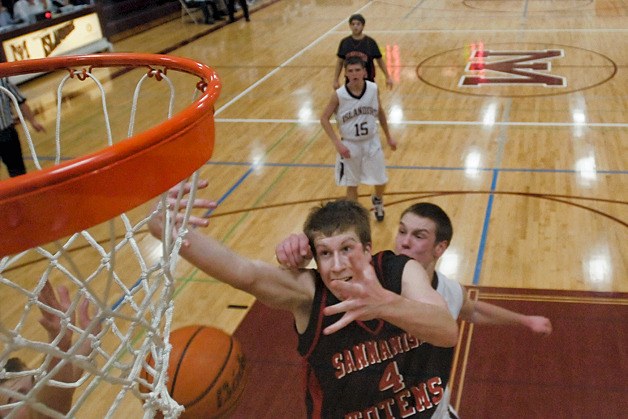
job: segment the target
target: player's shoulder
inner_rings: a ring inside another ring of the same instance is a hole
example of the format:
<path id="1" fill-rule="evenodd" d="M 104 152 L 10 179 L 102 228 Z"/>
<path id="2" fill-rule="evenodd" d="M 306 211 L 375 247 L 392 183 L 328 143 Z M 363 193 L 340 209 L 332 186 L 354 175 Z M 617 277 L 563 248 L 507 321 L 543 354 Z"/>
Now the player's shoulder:
<path id="1" fill-rule="evenodd" d="M 351 36 L 347 36 L 343 38 L 342 38 L 340 42 L 339 43 L 339 47 L 341 47 L 348 44 L 350 41 L 351 40 Z"/>
<path id="2" fill-rule="evenodd" d="M 374 38 L 367 35 L 365 35 L 365 38 L 368 43 L 372 43 L 377 45 L 377 41 Z"/>
<path id="3" fill-rule="evenodd" d="M 440 271 L 436 271 L 436 274 L 438 277 L 439 284 L 444 284 L 442 285 L 450 289 L 457 289 L 462 290 L 463 286 L 457 281 L 448 277 Z"/>
<path id="4" fill-rule="evenodd" d="M 376 92 L 378 91 L 378 87 L 376 83 L 368 80 L 365 80 L 366 86 L 366 90 L 369 91 Z"/>
<path id="5" fill-rule="evenodd" d="M 373 263 L 376 264 L 385 265 L 394 263 L 404 265 L 408 262 L 413 260 L 405 255 L 399 255 L 390 250 L 385 250 L 374 254 L 372 257 L 373 259 Z"/>

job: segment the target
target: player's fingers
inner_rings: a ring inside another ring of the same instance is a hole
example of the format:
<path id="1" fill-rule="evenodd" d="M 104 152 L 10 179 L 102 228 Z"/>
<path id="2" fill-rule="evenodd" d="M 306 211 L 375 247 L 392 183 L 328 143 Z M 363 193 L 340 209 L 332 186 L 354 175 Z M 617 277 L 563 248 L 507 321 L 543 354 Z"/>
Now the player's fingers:
<path id="1" fill-rule="evenodd" d="M 304 244 L 299 235 L 292 234 L 289 240 L 289 256 L 292 264 L 296 267 L 301 266 L 305 260 L 308 254 L 309 244 L 305 245 Z"/>
<path id="2" fill-rule="evenodd" d="M 323 313 L 326 316 L 330 316 L 346 312 L 350 309 L 351 303 L 346 301 L 346 300 L 341 301 L 341 302 L 324 308 Z"/>
<path id="3" fill-rule="evenodd" d="M 323 330 L 324 335 L 329 335 L 336 332 L 341 329 L 345 327 L 349 324 L 354 320 L 353 316 L 349 313 L 345 313 L 338 321 L 327 327 Z"/>
<path id="4" fill-rule="evenodd" d="M 332 281 L 329 285 L 330 290 L 340 299 L 344 302 L 351 299 L 357 299 L 362 298 L 365 294 L 365 287 L 360 280 L 355 281 L 355 277 L 350 281 Z M 351 308 L 348 303 L 341 306 L 345 311 Z"/>
<path id="5" fill-rule="evenodd" d="M 313 257 L 310 245 L 309 240 L 305 234 L 302 234 L 298 235 L 300 254 L 302 256 L 305 258 L 310 259 Z"/>
<path id="6" fill-rule="evenodd" d="M 83 299 L 79 305 L 78 310 L 78 319 L 79 327 L 83 329 L 87 328 L 91 320 L 89 316 L 89 303 L 87 299 Z"/>
<path id="7" fill-rule="evenodd" d="M 281 243 L 276 246 L 276 252 L 275 250 L 277 260 L 280 265 L 288 267 L 292 267 L 293 265 L 293 261 L 291 261 L 290 255 L 290 251 L 285 249 L 285 243 Z"/>
<path id="8" fill-rule="evenodd" d="M 46 281 L 38 296 L 38 301 L 39 301 L 44 304 L 50 306 L 53 301 L 55 300 L 54 297 L 54 291 L 51 285 L 48 281 Z"/>
<path id="9" fill-rule="evenodd" d="M 175 197 L 168 197 L 166 200 L 169 209 L 175 209 L 181 210 L 186 208 L 188 204 L 189 200 L 187 199 L 183 199 L 179 200 Z M 206 199 L 196 198 L 193 203 L 193 207 L 196 208 L 215 209 L 217 206 L 217 202 Z"/>
<path id="10" fill-rule="evenodd" d="M 57 289 L 57 293 L 58 291 L 60 305 L 62 310 L 65 311 L 68 309 L 71 303 L 69 292 L 68 288 L 64 286 L 59 286 Z"/>
<path id="11" fill-rule="evenodd" d="M 290 235 L 283 243 L 282 249 L 285 255 L 285 260 L 288 267 L 296 267 L 298 263 L 299 253 L 298 244 L 295 239 L 294 235 Z"/>
<path id="12" fill-rule="evenodd" d="M 204 227 L 208 225 L 209 224 L 209 220 L 207 218 L 203 217 L 194 216 L 190 216 L 190 217 L 187 224 L 198 227 Z"/>
<path id="13" fill-rule="evenodd" d="M 182 184 L 181 183 L 171 188 L 168 192 L 168 196 L 176 197 L 182 189 L 184 195 L 191 191 L 193 184 L 192 182 L 186 182 Z M 197 182 L 197 189 L 205 189 L 208 185 L 208 181 L 205 179 L 199 179 Z"/>

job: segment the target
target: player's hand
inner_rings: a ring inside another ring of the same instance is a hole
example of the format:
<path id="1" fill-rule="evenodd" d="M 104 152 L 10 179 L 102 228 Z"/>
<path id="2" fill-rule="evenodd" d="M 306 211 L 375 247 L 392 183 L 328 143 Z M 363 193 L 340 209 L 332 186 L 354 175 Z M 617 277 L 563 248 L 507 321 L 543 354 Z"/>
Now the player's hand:
<path id="1" fill-rule="evenodd" d="M 41 132 L 46 132 L 46 131 L 43 125 L 36 121 L 32 121 L 31 124 L 31 126 L 36 130 L 34 131 Z"/>
<path id="2" fill-rule="evenodd" d="M 78 326 L 84 330 L 88 328 L 93 319 L 89 314 L 89 309 L 90 305 L 88 300 L 85 297 L 81 302 L 78 307 Z M 102 328 L 100 322 L 97 322 L 93 328 L 90 332 L 91 334 L 95 335 L 99 334 Z"/>
<path id="3" fill-rule="evenodd" d="M 551 334 L 553 330 L 551 322 L 548 318 L 541 316 L 527 316 L 526 320 L 526 324 L 529 329 L 534 332 L 540 334 L 547 335 Z"/>
<path id="4" fill-rule="evenodd" d="M 391 137 L 387 139 L 387 142 L 392 151 L 396 151 L 397 147 L 397 142 Z"/>
<path id="5" fill-rule="evenodd" d="M 371 254 L 362 251 L 351 254 L 349 259 L 353 275 L 350 281 L 331 281 L 329 288 L 343 301 L 324 309 L 324 315 L 331 315 L 344 313 L 340 320 L 325 328 L 323 333 L 328 335 L 341 329 L 356 320 L 367 321 L 379 317 L 380 307 L 386 304 L 392 293 L 382 287 L 371 264 Z"/>
<path id="6" fill-rule="evenodd" d="M 68 289 L 63 286 L 57 288 L 59 298 L 55 295 L 55 291 L 50 283 L 46 281 L 38 296 L 38 301 L 47 307 L 38 306 L 43 317 L 38 321 L 48 333 L 49 341 L 52 342 L 60 334 L 62 329 L 61 322 L 61 318 L 66 315 L 71 303 Z M 72 340 L 72 331 L 67 328 L 58 344 L 59 349 L 66 351 L 70 348 Z M 74 324 L 74 312 L 69 320 Z"/>
<path id="7" fill-rule="evenodd" d="M 341 143 L 337 145 L 337 151 L 343 158 L 347 159 L 351 158 L 351 154 L 349 149 Z"/>
<path id="8" fill-rule="evenodd" d="M 313 257 L 307 236 L 302 233 L 298 234 L 292 234 L 289 236 L 276 246 L 276 258 L 279 263 L 288 268 L 303 268 L 310 262 Z"/>
<path id="9" fill-rule="evenodd" d="M 393 81 L 391 77 L 387 77 L 386 80 L 386 85 L 388 90 L 391 90 L 393 86 Z"/>
<path id="10" fill-rule="evenodd" d="M 184 220 L 184 212 L 188 202 L 186 197 L 189 193 L 193 185 L 189 183 L 179 184 L 168 191 L 165 200 L 168 209 L 173 215 L 172 219 L 174 220 L 173 233 L 176 234 L 178 225 Z M 148 224 L 149 230 L 154 237 L 161 238 L 164 227 L 164 212 L 159 208 L 163 205 L 160 198 Z M 201 216 L 191 215 L 188 220 L 188 225 L 196 227 L 204 227 L 208 225 L 207 212 Z M 214 209 L 217 205 L 216 202 L 205 199 L 196 198 L 193 203 L 194 208 Z M 208 181 L 200 179 L 197 184 L 198 190 L 208 187 Z"/>

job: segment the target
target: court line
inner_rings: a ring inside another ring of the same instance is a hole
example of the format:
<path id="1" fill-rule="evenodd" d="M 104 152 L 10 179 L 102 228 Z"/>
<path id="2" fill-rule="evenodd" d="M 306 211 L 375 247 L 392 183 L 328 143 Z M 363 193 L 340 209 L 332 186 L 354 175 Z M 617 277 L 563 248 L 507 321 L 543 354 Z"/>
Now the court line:
<path id="1" fill-rule="evenodd" d="M 271 162 L 261 162 L 255 163 L 247 161 L 241 162 L 211 160 L 205 163 L 205 165 L 237 166 L 276 167 L 324 168 L 331 168 L 336 167 L 331 163 L 293 163 Z M 501 172 L 520 173 L 554 173 L 577 174 L 581 172 L 574 169 L 561 169 L 507 168 L 484 167 L 482 168 L 474 168 L 475 171 L 483 172 L 497 170 Z M 411 165 L 407 166 L 399 165 L 386 165 L 387 169 L 402 170 L 423 170 L 446 171 L 466 171 L 469 169 L 465 167 L 431 166 L 417 166 Z M 628 170 L 608 170 L 596 169 L 596 173 L 602 175 L 623 175 L 628 174 Z M 45 161 L 54 161 L 56 157 L 48 156 L 41 156 L 38 160 Z M 65 157 L 60 160 L 67 161 L 71 160 L 76 157 Z M 232 188 L 236 186 L 241 181 L 236 181 Z"/>
<path id="2" fill-rule="evenodd" d="M 328 31 L 318 37 L 307 46 L 275 68 L 263 77 L 244 90 L 215 111 L 215 116 L 216 116 L 246 95 L 251 91 L 274 75 L 280 70 L 287 66 L 291 62 L 298 58 L 311 48 L 323 40 L 328 34 L 332 33 L 341 25 L 345 23 L 344 19 L 343 21 L 335 25 Z M 357 13 L 368 7 L 371 3 L 367 3 L 356 11 L 355 13 Z"/>
<path id="3" fill-rule="evenodd" d="M 628 305 L 628 298 L 616 297 L 597 297 L 595 296 L 583 297 L 548 295 L 535 295 L 504 293 L 486 293 L 482 291 L 480 294 L 480 299 L 484 300 L 503 301 L 518 301 L 543 302 L 577 304 L 617 305 Z M 610 292 L 600 292 L 603 294 L 613 295 L 618 293 Z M 596 294 L 593 292 L 587 292 L 591 294 Z"/>
<path id="4" fill-rule="evenodd" d="M 516 173 L 556 173 L 577 174 L 581 172 L 574 169 L 545 169 L 523 168 L 507 168 L 485 167 L 483 168 L 475 168 L 473 169 L 481 172 L 494 171 Z M 331 163 L 293 163 L 271 162 L 262 162 L 257 164 L 260 167 L 287 167 L 310 168 L 331 168 L 336 167 Z M 424 170 L 447 171 L 466 171 L 469 169 L 465 167 L 429 166 L 416 166 L 386 165 L 387 169 L 402 170 Z M 231 166 L 251 166 L 253 162 L 243 162 L 213 161 L 207 161 L 206 165 Z M 596 174 L 615 175 L 619 175 L 628 174 L 628 170 L 596 170 Z"/>
<path id="5" fill-rule="evenodd" d="M 602 123 L 588 122 L 584 123 L 578 122 L 546 122 L 504 121 L 503 122 L 497 121 L 488 124 L 482 121 L 455 121 L 451 120 L 443 121 L 421 120 L 403 120 L 405 121 L 394 122 L 388 121 L 388 126 L 419 125 L 426 125 L 445 126 L 449 125 L 470 126 L 481 126 L 485 127 L 492 126 L 514 126 L 537 127 L 574 127 L 585 128 L 589 127 L 593 128 L 628 128 L 628 122 L 610 123 Z M 215 123 L 270 123 L 275 124 L 282 123 L 308 125 L 313 124 L 320 124 L 320 120 L 280 119 L 232 118 L 216 118 Z"/>

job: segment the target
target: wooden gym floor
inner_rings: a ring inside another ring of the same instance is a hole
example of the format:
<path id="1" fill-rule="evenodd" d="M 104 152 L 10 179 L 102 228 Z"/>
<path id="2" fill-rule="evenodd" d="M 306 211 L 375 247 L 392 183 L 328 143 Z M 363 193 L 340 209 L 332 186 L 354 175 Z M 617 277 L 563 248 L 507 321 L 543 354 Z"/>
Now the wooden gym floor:
<path id="1" fill-rule="evenodd" d="M 193 58 L 215 68 L 223 83 L 222 93 L 216 105 L 216 139 L 214 155 L 200 173 L 211 182 L 204 195 L 220 202 L 206 231 L 244 255 L 273 262 L 275 244 L 290 233 L 299 231 L 308 209 L 317 203 L 345 194 L 333 181 L 334 150 L 317 120 L 330 96 L 337 43 L 349 34 L 347 17 L 360 12 L 366 17 L 365 33 L 377 39 L 395 83 L 392 90 L 386 90 L 380 73 L 381 98 L 399 148 L 395 153 L 385 148 L 390 180 L 386 198 L 386 220 L 373 224 L 374 249 L 391 248 L 401 210 L 420 199 L 437 203 L 448 212 L 454 224 L 454 241 L 441 261 L 440 270 L 468 286 L 508 289 L 507 296 L 540 289 L 550 296 L 562 292 L 584 292 L 624 307 L 628 300 L 627 236 L 628 112 L 628 4 L 624 1 L 469 1 L 259 0 L 249 23 L 240 20 L 230 25 L 194 25 L 179 18 L 113 43 L 116 51 L 165 53 Z M 221 284 L 183 262 L 179 266 L 174 326 L 203 322 L 234 333 L 255 299 Z M 48 131 L 32 134 L 43 156 L 53 156 L 55 78 L 43 77 L 20 86 Z M 69 158 L 84 154 L 90 145 L 81 140 L 93 130 L 80 94 L 66 97 L 69 137 L 76 137 L 64 154 Z M 581 349 L 595 352 L 595 344 L 613 347 L 626 376 L 626 321 L 621 333 L 611 333 Z M 105 86 L 113 104 L 133 95 L 126 74 L 112 76 Z M 516 77 L 521 67 L 496 62 L 534 54 L 533 77 Z M 561 358 L 561 369 L 579 368 L 578 358 Z M 369 190 L 362 186 L 360 202 L 369 206 Z M 512 391 L 524 391 L 530 383 L 522 382 Z M 516 366 L 521 360 L 514 358 L 500 362 Z M 539 310 L 561 301 L 550 298 Z M 463 399 L 474 383 L 463 387 Z M 113 130 L 126 130 L 122 123 Z"/>

